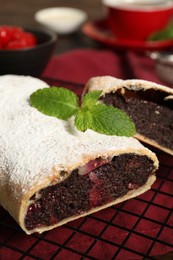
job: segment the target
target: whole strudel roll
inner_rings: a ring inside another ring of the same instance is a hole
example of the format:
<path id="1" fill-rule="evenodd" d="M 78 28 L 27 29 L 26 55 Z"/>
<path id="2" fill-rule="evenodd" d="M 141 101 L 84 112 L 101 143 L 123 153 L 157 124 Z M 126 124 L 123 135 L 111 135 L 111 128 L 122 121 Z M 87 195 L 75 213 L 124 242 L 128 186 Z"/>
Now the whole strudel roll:
<path id="1" fill-rule="evenodd" d="M 134 80 L 123 80 L 119 79 L 109 76 L 104 76 L 100 77 L 94 77 L 89 80 L 86 85 L 84 92 L 96 90 L 102 90 L 102 96 L 101 100 L 108 105 L 112 105 L 125 111 L 133 120 L 136 126 L 137 131 L 136 138 L 144 142 L 169 154 L 173 155 L 173 89 L 149 81 L 133 79 Z"/>
<path id="2" fill-rule="evenodd" d="M 79 131 L 74 127 L 73 118 L 67 121 L 48 116 L 43 114 L 30 105 L 29 100 L 30 95 L 38 89 L 49 87 L 46 83 L 38 79 L 27 76 L 4 75 L 0 77 L 0 203 L 13 217 L 27 234 L 49 230 L 70 221 L 115 204 L 134 197 L 144 192 L 149 189 L 155 180 L 155 173 L 158 167 L 158 161 L 156 155 L 133 138 L 112 136 L 108 136 L 89 130 L 83 133 Z"/>

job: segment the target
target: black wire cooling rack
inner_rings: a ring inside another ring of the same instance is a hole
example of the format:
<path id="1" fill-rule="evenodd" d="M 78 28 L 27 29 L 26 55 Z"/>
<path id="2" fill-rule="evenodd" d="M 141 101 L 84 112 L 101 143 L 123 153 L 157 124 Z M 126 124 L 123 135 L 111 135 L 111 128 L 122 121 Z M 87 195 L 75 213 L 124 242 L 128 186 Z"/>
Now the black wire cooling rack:
<path id="1" fill-rule="evenodd" d="M 159 255 L 173 250 L 173 157 L 156 151 L 160 163 L 160 167 L 157 173 L 157 180 L 149 191 L 138 197 L 101 211 L 80 219 L 76 220 L 65 225 L 40 235 L 36 234 L 29 236 L 25 234 L 6 211 L 0 206 L 0 260 L 23 259 L 27 260 L 32 259 L 54 259 L 67 260 L 90 259 L 101 259 L 105 260 L 114 259 L 120 260 L 129 259 L 133 260 L 142 259 L 173 259 L 172 256 L 166 258 L 165 256 L 160 258 Z M 50 79 L 45 79 L 49 84 L 67 87 L 75 91 L 80 95 L 82 91 L 82 85 Z"/>

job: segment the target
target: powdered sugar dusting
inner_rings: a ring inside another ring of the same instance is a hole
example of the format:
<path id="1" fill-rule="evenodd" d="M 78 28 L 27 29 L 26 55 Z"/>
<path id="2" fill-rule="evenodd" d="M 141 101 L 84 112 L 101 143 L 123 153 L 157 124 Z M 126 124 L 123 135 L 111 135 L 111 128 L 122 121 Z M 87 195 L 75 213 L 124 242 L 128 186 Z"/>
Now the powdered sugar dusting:
<path id="1" fill-rule="evenodd" d="M 101 155 L 113 149 L 125 150 L 131 147 L 139 149 L 144 147 L 138 141 L 132 138 L 109 136 L 102 135 L 89 130 L 84 133 L 78 131 L 74 128 L 73 119 L 66 121 L 60 120 L 56 118 L 47 116 L 41 113 L 29 105 L 29 96 L 38 89 L 48 87 L 46 83 L 38 79 L 27 76 L 21 76 L 7 75 L 0 77 L 0 187 L 7 187 L 14 195 L 20 197 L 31 189 L 35 184 L 40 185 L 45 179 L 54 175 L 53 167 L 57 171 L 63 170 L 83 160 L 83 157 L 95 154 Z"/>

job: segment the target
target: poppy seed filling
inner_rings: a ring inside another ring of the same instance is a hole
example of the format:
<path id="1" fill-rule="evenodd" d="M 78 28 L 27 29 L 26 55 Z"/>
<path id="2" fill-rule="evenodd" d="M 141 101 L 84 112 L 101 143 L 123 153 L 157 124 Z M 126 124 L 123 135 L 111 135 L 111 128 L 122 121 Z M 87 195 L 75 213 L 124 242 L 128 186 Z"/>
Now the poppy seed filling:
<path id="1" fill-rule="evenodd" d="M 153 140 L 162 146 L 173 150 L 173 104 L 172 100 L 165 100 L 164 94 L 159 91 L 148 90 L 144 91 L 132 91 L 124 89 L 121 91 L 106 93 L 102 98 L 103 102 L 108 105 L 112 105 L 122 110 L 128 114 L 133 120 L 136 126 L 137 132 Z"/>
<path id="2" fill-rule="evenodd" d="M 106 162 L 104 161 L 102 165 L 99 162 L 98 167 L 94 168 L 82 175 L 78 173 L 78 169 L 74 170 L 65 180 L 55 185 L 49 186 L 41 190 L 30 198 L 30 204 L 28 207 L 25 219 L 25 225 L 28 230 L 43 226 L 48 226 L 53 225 L 66 218 L 79 215 L 89 211 L 98 206 L 104 205 L 128 193 L 128 191 L 135 189 L 145 184 L 149 176 L 153 171 L 153 163 L 147 156 L 128 153 L 114 157 Z"/>

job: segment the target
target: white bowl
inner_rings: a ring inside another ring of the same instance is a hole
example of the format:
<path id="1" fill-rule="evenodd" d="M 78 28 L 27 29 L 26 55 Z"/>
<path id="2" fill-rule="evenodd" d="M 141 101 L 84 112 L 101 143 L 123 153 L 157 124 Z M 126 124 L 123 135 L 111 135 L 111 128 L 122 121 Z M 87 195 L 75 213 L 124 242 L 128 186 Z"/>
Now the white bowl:
<path id="1" fill-rule="evenodd" d="M 87 17 L 87 13 L 84 11 L 79 9 L 67 7 L 52 7 L 54 8 L 49 8 L 43 9 L 37 12 L 36 13 L 34 17 L 37 22 L 45 26 L 59 34 L 65 34 L 72 33 L 78 30 L 82 24 L 86 21 Z"/>

